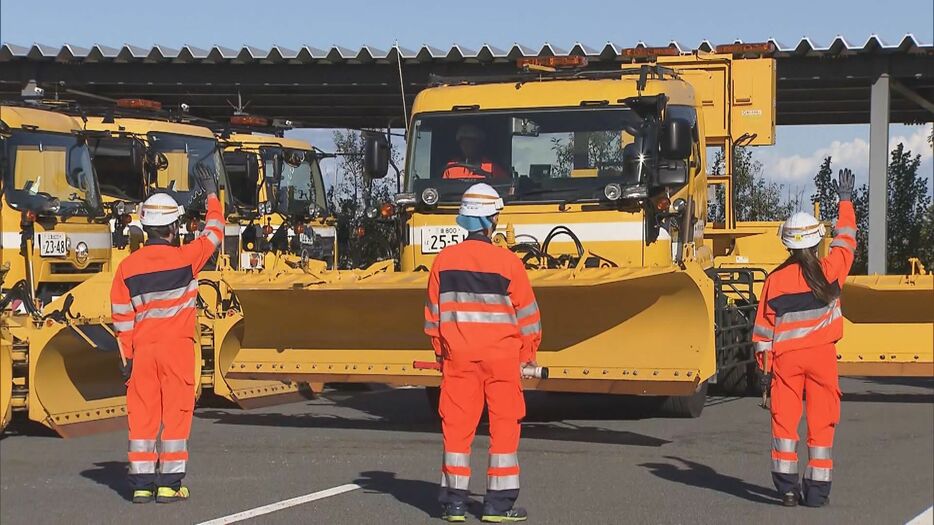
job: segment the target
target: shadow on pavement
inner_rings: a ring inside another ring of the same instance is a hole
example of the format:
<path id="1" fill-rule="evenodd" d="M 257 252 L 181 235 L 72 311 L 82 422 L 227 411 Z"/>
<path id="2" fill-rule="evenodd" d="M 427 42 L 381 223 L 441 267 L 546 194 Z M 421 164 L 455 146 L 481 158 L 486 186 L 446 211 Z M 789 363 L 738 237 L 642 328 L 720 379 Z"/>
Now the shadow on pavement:
<path id="1" fill-rule="evenodd" d="M 118 494 L 127 501 L 131 500 L 127 479 L 127 464 L 124 462 L 110 461 L 101 462 L 95 463 L 96 468 L 88 469 L 81 472 L 80 475 L 97 483 L 108 487 Z"/>
<path id="2" fill-rule="evenodd" d="M 368 430 L 440 434 L 440 425 L 436 413 L 431 410 L 423 389 L 397 389 L 358 395 L 325 395 L 326 400 L 334 404 L 307 403 L 303 412 L 281 413 L 277 411 L 257 411 L 197 409 L 195 415 L 198 419 L 210 420 L 217 424 L 335 429 Z M 549 395 L 538 392 L 528 396 L 528 414 L 522 425 L 522 438 L 620 445 L 658 447 L 670 441 L 636 433 L 570 422 L 566 420 L 620 420 L 631 419 L 631 406 L 627 406 L 627 401 L 614 396 L 583 396 Z M 351 408 L 362 413 L 357 417 L 321 413 L 336 408 Z M 485 421 L 481 421 L 477 435 L 488 435 L 488 427 Z"/>
<path id="3" fill-rule="evenodd" d="M 717 491 L 757 503 L 776 504 L 780 502 L 774 495 L 774 490 L 749 483 L 740 479 L 718 473 L 711 467 L 677 457 L 665 456 L 665 458 L 683 464 L 679 465 L 668 463 L 646 463 L 639 465 L 650 470 L 652 474 L 666 480 L 691 486 Z"/>
<path id="4" fill-rule="evenodd" d="M 415 508 L 434 518 L 440 517 L 440 505 L 437 498 L 439 489 L 439 484 L 421 480 L 403 479 L 397 478 L 395 473 L 383 471 L 368 471 L 360 473 L 360 477 L 353 482 L 359 485 L 368 493 L 385 494 L 391 496 L 401 503 Z"/>
<path id="5" fill-rule="evenodd" d="M 54 431 L 39 423 L 19 417 L 14 417 L 7 427 L 0 433 L 0 440 L 6 439 L 10 437 L 19 436 L 26 436 L 34 438 L 51 438 L 60 439 L 60 436 Z"/>

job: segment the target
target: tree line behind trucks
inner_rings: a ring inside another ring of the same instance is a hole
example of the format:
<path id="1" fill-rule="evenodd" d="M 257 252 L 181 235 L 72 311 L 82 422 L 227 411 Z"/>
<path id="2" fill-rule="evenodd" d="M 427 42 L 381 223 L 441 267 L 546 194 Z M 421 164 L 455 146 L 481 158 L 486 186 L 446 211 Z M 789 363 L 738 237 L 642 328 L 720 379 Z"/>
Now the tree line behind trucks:
<path id="1" fill-rule="evenodd" d="M 289 400 L 324 382 L 376 382 L 437 386 L 439 373 L 412 366 L 431 357 L 428 341 L 420 331 L 426 272 L 437 250 L 431 241 L 457 242 L 452 210 L 466 182 L 440 179 L 440 170 L 453 154 L 454 130 L 464 122 L 482 126 L 498 140 L 491 155 L 513 168 L 514 178 L 500 190 L 508 200 L 494 240 L 523 257 L 540 300 L 546 334 L 539 360 L 552 371 L 550 378 L 529 380 L 526 388 L 652 396 L 672 414 L 699 416 L 709 383 L 736 392 L 756 383 L 749 334 L 764 274 L 785 260 L 774 223 L 737 221 L 737 138 L 748 146 L 774 143 L 774 61 L 743 49 L 698 56 L 648 57 L 639 67 L 595 74 L 577 71 L 574 64 L 524 62 L 513 79 L 443 79 L 419 95 L 412 113 L 402 190 L 383 203 L 370 191 L 372 182 L 386 175 L 391 153 L 385 133 L 367 133 L 353 144 L 354 174 L 363 176 L 366 200 L 344 198 L 338 214 L 326 217 L 316 202 L 294 217 L 272 209 L 280 180 L 271 186 L 259 146 L 254 177 L 244 143 L 232 140 L 226 125 L 214 130 L 242 162 L 217 163 L 218 177 L 230 177 L 231 167 L 256 184 L 257 198 L 252 212 L 242 205 L 249 193 L 221 181 L 227 192 L 229 239 L 213 273 L 203 275 L 197 345 L 200 384 L 245 406 Z M 3 422 L 15 408 L 66 436 L 121 426 L 123 401 L 107 298 L 113 265 L 109 262 L 38 312 L 3 315 Z M 925 309 L 932 278 L 919 267 L 910 275 L 850 277 L 842 298 L 849 336 L 841 347 L 841 371 L 868 375 L 931 375 L 931 309 Z M 335 229 L 336 245 L 360 252 L 330 264 L 290 247 L 312 220 Z M 706 222 L 708 187 L 722 190 L 723 224 Z M 684 329 L 676 341 L 664 341 L 666 353 L 651 350 L 659 328 L 675 322 Z M 708 175 L 707 147 L 717 147 L 732 172 Z M 183 155 L 143 156 L 158 171 Z M 134 225 L 125 205 L 112 213 L 113 224 Z M 588 146 L 598 139 L 614 150 L 610 157 Z M 285 230 L 286 248 L 272 242 L 276 232 Z M 870 305 L 891 304 L 882 317 Z M 310 147 L 306 150 L 316 163 L 322 153 Z M 755 98 L 736 86 L 754 86 Z M 189 234 L 197 232 L 197 217 L 191 218 Z M 158 118 L 164 124 L 199 125 Z M 353 265 L 357 270 L 334 270 L 337 265 Z M 79 114 L 71 129 L 82 131 Z M 15 211 L 17 227 L 26 214 Z"/>

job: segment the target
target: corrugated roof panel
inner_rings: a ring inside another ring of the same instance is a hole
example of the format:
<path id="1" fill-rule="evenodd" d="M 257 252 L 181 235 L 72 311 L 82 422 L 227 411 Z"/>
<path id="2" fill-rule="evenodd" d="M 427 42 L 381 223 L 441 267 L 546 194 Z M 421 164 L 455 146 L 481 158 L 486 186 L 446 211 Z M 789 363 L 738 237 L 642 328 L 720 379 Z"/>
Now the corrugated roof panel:
<path id="1" fill-rule="evenodd" d="M 0 61 L 21 60 L 45 60 L 101 62 L 107 61 L 128 62 L 135 61 L 220 62 L 224 61 L 312 63 L 318 61 L 334 62 L 390 60 L 401 54 L 404 59 L 423 62 L 437 60 L 453 61 L 466 60 L 488 61 L 536 56 L 552 56 L 583 55 L 595 60 L 617 61 L 620 57 L 621 50 L 627 47 L 608 42 L 598 49 L 576 41 L 567 49 L 547 42 L 537 49 L 518 43 L 504 49 L 485 43 L 477 51 L 455 43 L 445 49 L 426 44 L 417 49 L 408 49 L 393 45 L 389 51 L 368 45 L 355 49 L 334 45 L 326 49 L 304 45 L 297 51 L 275 45 L 267 49 L 250 46 L 232 49 L 216 45 L 207 50 L 188 45 L 177 49 L 159 44 L 148 48 L 125 44 L 120 49 L 98 44 L 88 48 L 72 44 L 54 46 L 38 43 L 28 47 L 12 43 L 0 43 Z M 896 41 L 884 41 L 877 35 L 870 35 L 860 44 L 839 35 L 824 44 L 805 36 L 794 42 L 784 43 L 772 38 L 766 40 L 776 46 L 774 56 L 832 56 L 871 53 L 931 53 L 934 48 L 933 44 L 920 42 L 915 35 L 908 33 Z M 674 41 L 667 43 L 685 53 L 695 50 L 712 51 L 717 45 L 708 40 L 703 40 L 693 48 Z M 631 47 L 655 47 L 659 45 L 638 41 Z"/>

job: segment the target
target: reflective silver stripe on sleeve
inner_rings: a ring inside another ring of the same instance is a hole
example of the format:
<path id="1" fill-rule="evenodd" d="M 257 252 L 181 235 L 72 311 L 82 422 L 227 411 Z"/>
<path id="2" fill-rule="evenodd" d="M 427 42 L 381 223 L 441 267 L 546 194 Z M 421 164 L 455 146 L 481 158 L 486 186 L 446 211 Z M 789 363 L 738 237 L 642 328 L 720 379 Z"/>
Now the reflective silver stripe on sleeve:
<path id="1" fill-rule="evenodd" d="M 127 304 L 113 303 L 111 308 L 114 315 L 127 314 L 131 314 L 135 311 L 132 304 Z"/>
<path id="2" fill-rule="evenodd" d="M 783 438 L 778 438 L 772 437 L 772 449 L 779 452 L 788 453 L 792 453 L 796 452 L 797 441 L 791 439 Z"/>
<path id="3" fill-rule="evenodd" d="M 470 461 L 470 457 L 469 453 L 462 453 L 444 452 L 443 461 L 445 466 L 460 467 L 469 467 Z"/>
<path id="4" fill-rule="evenodd" d="M 439 295 L 439 303 L 443 304 L 452 302 L 459 303 L 468 303 L 497 304 L 511 306 L 512 304 L 509 297 L 501 294 L 487 293 L 457 292 L 444 292 Z"/>
<path id="5" fill-rule="evenodd" d="M 774 342 L 778 343 L 779 342 L 804 337 L 812 333 L 828 326 L 836 320 L 842 317 L 842 313 L 838 303 L 831 311 L 819 324 L 809 327 L 804 327 L 777 333 L 774 338 Z"/>
<path id="6" fill-rule="evenodd" d="M 129 452 L 154 452 L 156 449 L 156 440 L 131 439 L 129 440 L 128 449 Z"/>
<path id="7" fill-rule="evenodd" d="M 832 460 L 832 447 L 809 447 L 809 458 L 812 459 L 828 460 Z"/>
<path id="8" fill-rule="evenodd" d="M 771 470 L 772 472 L 788 474 L 798 474 L 798 465 L 797 461 L 780 459 L 772 459 L 772 463 Z"/>
<path id="9" fill-rule="evenodd" d="M 857 230 L 856 228 L 846 227 L 841 227 L 836 229 L 837 235 L 847 235 L 855 239 L 856 238 Z"/>
<path id="10" fill-rule="evenodd" d="M 842 247 L 852 252 L 854 248 L 851 242 L 841 239 L 834 239 L 830 245 L 831 248 L 836 247 Z"/>
<path id="11" fill-rule="evenodd" d="M 172 440 L 161 440 L 161 452 L 165 453 L 168 452 L 180 452 L 187 451 L 187 439 L 176 439 Z"/>
<path id="12" fill-rule="evenodd" d="M 764 352 L 770 351 L 772 347 L 772 342 L 755 342 L 755 352 L 759 353 Z"/>
<path id="13" fill-rule="evenodd" d="M 539 309 L 536 301 L 533 301 L 531 304 L 516 311 L 516 315 L 519 320 L 533 315 L 539 311 Z"/>
<path id="14" fill-rule="evenodd" d="M 511 490 L 520 488 L 518 475 L 509 475 L 507 476 L 488 476 L 487 485 L 487 490 Z"/>
<path id="15" fill-rule="evenodd" d="M 753 334 L 764 338 L 771 339 L 773 334 L 773 330 L 759 325 L 754 326 Z"/>
<path id="16" fill-rule="evenodd" d="M 542 332 L 541 331 L 541 321 L 529 325 L 521 327 L 520 332 L 523 335 L 530 335 Z"/>
<path id="17" fill-rule="evenodd" d="M 442 473 L 441 484 L 442 487 L 450 488 L 460 490 L 468 490 L 469 486 L 469 476 L 465 476 L 447 473 Z"/>
<path id="18" fill-rule="evenodd" d="M 807 310 L 791 312 L 786 313 L 780 316 L 777 320 L 778 323 L 782 323 L 806 321 L 819 319 L 835 308 L 839 308 L 839 299 L 835 299 L 831 304 L 823 307 Z"/>
<path id="19" fill-rule="evenodd" d="M 425 321 L 424 326 L 424 330 L 437 330 L 439 327 L 439 323 L 431 321 Z"/>
<path id="20" fill-rule="evenodd" d="M 179 299 L 185 295 L 198 290 L 198 282 L 195 278 L 188 285 L 174 289 L 162 291 L 145 293 L 137 295 L 131 298 L 132 305 L 137 308 L 154 301 Z"/>
<path id="21" fill-rule="evenodd" d="M 177 306 L 165 308 L 159 308 L 151 309 L 141 312 L 136 315 L 136 322 L 152 318 L 167 318 L 174 317 L 183 310 L 190 308 L 194 308 L 196 304 L 196 298 L 192 298 L 184 303 Z"/>
<path id="22" fill-rule="evenodd" d="M 129 461 L 129 474 L 154 474 L 156 469 L 156 461 Z"/>
<path id="23" fill-rule="evenodd" d="M 489 455 L 489 466 L 493 468 L 501 468 L 518 466 L 518 457 L 516 453 L 502 454 L 494 454 Z"/>
<path id="24" fill-rule="evenodd" d="M 832 468 L 825 468 L 808 466 L 805 471 L 804 478 L 814 481 L 828 482 L 832 481 Z"/>
<path id="25" fill-rule="evenodd" d="M 215 228 L 221 231 L 225 231 L 225 224 L 220 221 L 213 219 L 206 221 L 205 227 L 206 231 L 209 228 Z"/>
<path id="26" fill-rule="evenodd" d="M 496 312 L 458 311 L 447 311 L 441 313 L 440 318 L 441 322 L 447 322 L 484 323 L 516 324 L 516 319 L 514 315 L 510 313 Z"/>
<path id="27" fill-rule="evenodd" d="M 186 473 L 186 460 L 171 460 L 169 461 L 162 461 L 160 464 L 160 473 L 165 474 Z"/>
<path id="28" fill-rule="evenodd" d="M 220 239 L 216 233 L 212 230 L 207 230 L 203 236 L 207 237 L 210 241 L 215 247 L 220 245 Z"/>
<path id="29" fill-rule="evenodd" d="M 426 302 L 425 306 L 429 311 L 431 314 L 435 315 L 439 315 L 440 311 L 438 305 L 430 302 Z"/>
<path id="30" fill-rule="evenodd" d="M 113 324 L 116 331 L 120 332 L 124 332 L 133 330 L 135 324 L 134 321 L 126 321 L 124 322 L 114 322 Z"/>

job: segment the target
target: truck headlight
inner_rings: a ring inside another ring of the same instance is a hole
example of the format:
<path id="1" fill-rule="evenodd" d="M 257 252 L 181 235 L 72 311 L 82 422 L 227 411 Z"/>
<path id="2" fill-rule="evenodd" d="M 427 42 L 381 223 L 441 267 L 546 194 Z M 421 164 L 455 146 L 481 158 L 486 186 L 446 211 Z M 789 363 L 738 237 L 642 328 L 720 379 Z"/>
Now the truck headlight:
<path id="1" fill-rule="evenodd" d="M 421 196 L 423 203 L 429 206 L 433 206 L 438 203 L 440 197 L 437 189 L 433 188 L 427 188 L 422 192 Z"/>

